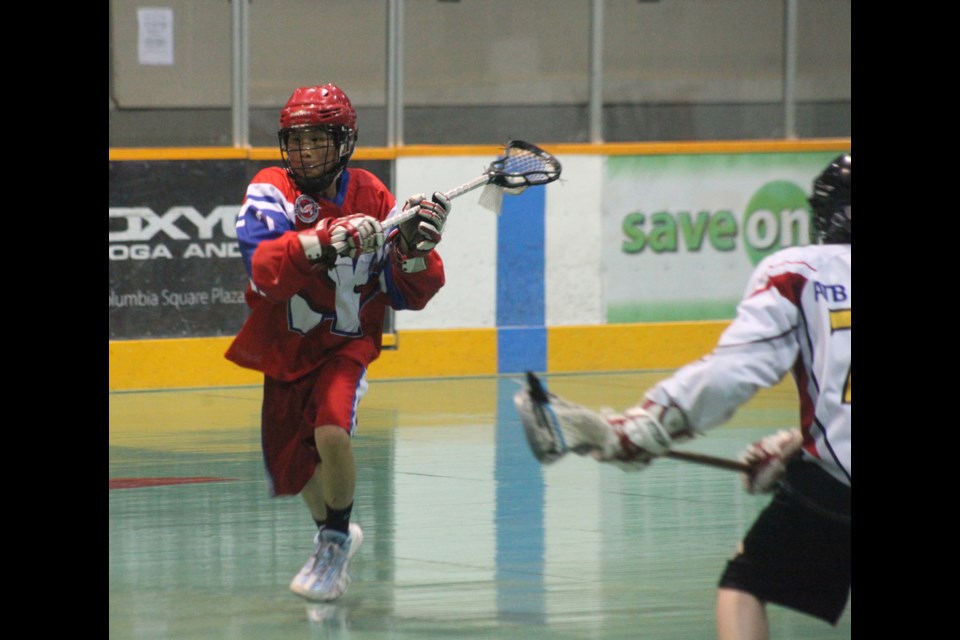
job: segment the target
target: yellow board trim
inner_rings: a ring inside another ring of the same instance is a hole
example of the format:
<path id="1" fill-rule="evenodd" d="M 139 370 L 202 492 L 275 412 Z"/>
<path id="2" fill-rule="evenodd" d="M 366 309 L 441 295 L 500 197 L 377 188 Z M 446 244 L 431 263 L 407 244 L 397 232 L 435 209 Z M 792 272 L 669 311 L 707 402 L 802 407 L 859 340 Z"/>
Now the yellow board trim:
<path id="1" fill-rule="evenodd" d="M 815 138 L 799 140 L 749 140 L 686 142 L 583 143 L 543 143 L 538 146 L 555 155 L 658 155 L 809 152 L 832 151 L 848 151 L 851 147 L 851 138 Z M 258 161 L 280 161 L 280 149 L 272 147 L 237 148 L 231 147 L 198 147 L 194 148 L 110 148 L 109 161 L 194 160 L 213 160 L 234 159 Z M 494 157 L 502 151 L 504 145 L 407 145 L 402 147 L 357 147 L 352 159 L 361 160 L 394 160 L 399 157 L 461 156 L 477 155 Z"/>
<path id="2" fill-rule="evenodd" d="M 223 357 L 233 337 L 198 338 L 110 341 L 109 346 L 109 391 L 117 391 L 257 385 L 263 380 L 259 372 L 238 367 Z M 441 331 L 414 331 L 384 335 L 384 348 L 379 359 L 372 363 L 368 373 L 369 379 L 380 379 L 490 375 L 496 373 L 496 331 L 491 328 Z"/>
<path id="3" fill-rule="evenodd" d="M 248 158 L 248 150 L 242 148 L 224 147 L 190 147 L 188 148 L 110 148 L 109 153 L 109 161 L 148 161 L 171 160 L 218 160 L 231 159 L 244 160 Z"/>
<path id="4" fill-rule="evenodd" d="M 698 322 L 646 323 L 587 326 L 554 327 L 547 330 L 547 372 L 629 371 L 677 368 L 710 352 L 728 322 L 723 320 Z M 259 385 L 262 379 L 261 373 L 239 367 L 223 358 L 232 337 L 115 341 L 109 342 L 109 391 L 121 391 Z M 369 379 L 393 379 L 489 376 L 498 374 L 497 329 L 411 330 L 385 336 L 385 342 L 395 346 L 382 352 L 380 358 L 370 365 Z"/>
<path id="5" fill-rule="evenodd" d="M 587 326 L 554 327 L 548 329 L 547 360 L 547 372 L 621 371 L 655 369 L 673 369 L 704 356 L 712 350 L 729 321 L 698 321 L 692 322 L 640 323 Z"/>

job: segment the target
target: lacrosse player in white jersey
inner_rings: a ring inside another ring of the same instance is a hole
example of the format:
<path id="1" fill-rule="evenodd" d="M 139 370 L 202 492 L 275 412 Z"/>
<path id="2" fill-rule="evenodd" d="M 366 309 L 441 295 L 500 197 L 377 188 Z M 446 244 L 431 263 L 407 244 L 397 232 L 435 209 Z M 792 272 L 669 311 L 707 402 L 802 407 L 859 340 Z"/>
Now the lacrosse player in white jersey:
<path id="1" fill-rule="evenodd" d="M 546 464 L 570 451 L 630 470 L 642 470 L 656 457 L 666 454 L 674 443 L 702 434 L 726 421 L 761 388 L 771 387 L 792 373 L 800 398 L 799 427 L 773 434 L 746 448 L 740 457 L 753 471 L 742 475 L 748 493 L 774 493 L 771 501 L 754 522 L 720 577 L 716 605 L 717 636 L 720 640 L 769 638 L 766 604 L 783 606 L 836 625 L 847 605 L 851 586 L 851 154 L 838 155 L 815 179 L 810 197 L 813 244 L 783 249 L 766 257 L 756 266 L 735 317 L 710 355 L 684 366 L 646 392 L 642 402 L 619 413 L 597 412 L 552 395 L 547 409 L 528 388 L 516 393 L 515 403 L 534 455 Z"/>

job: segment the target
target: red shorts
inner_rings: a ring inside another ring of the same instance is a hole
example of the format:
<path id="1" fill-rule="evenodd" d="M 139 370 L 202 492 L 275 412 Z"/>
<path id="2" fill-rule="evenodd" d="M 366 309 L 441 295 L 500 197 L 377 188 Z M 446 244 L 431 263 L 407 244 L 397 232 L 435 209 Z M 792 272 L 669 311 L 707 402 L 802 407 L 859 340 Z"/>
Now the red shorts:
<path id="1" fill-rule="evenodd" d="M 367 391 L 366 368 L 352 359 L 335 356 L 304 377 L 291 382 L 284 382 L 268 377 L 264 378 L 264 386 L 261 425 L 262 448 L 271 496 L 297 495 L 312 476 L 320 459 L 315 445 L 314 430 L 317 426 L 334 425 L 346 430 L 353 436 L 357 423 L 357 408 L 360 400 Z"/>

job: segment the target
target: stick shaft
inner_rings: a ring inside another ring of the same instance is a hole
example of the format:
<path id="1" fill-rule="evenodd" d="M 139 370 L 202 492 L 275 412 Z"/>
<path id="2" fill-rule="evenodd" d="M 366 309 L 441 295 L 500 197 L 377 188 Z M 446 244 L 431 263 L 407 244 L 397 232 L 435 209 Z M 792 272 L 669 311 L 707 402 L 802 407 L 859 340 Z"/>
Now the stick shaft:
<path id="1" fill-rule="evenodd" d="M 490 179 L 490 174 L 484 174 L 469 182 L 444 192 L 444 196 L 449 199 L 453 199 L 489 183 Z M 395 227 L 417 215 L 420 206 L 416 206 L 386 221 L 383 227 Z"/>
<path id="2" fill-rule="evenodd" d="M 698 453 L 674 450 L 670 450 L 666 455 L 667 457 L 678 460 L 724 469 L 740 472 L 749 473 L 751 469 L 747 464 L 734 460 Z"/>

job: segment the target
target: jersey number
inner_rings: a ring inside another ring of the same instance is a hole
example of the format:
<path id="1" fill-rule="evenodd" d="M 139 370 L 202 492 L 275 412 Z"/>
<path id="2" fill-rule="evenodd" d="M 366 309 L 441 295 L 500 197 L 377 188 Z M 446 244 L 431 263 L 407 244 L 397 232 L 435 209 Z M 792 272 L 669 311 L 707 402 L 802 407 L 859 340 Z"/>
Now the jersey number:
<path id="1" fill-rule="evenodd" d="M 328 273 L 336 284 L 335 314 L 325 313 L 314 310 L 306 300 L 298 294 L 293 296 L 288 303 L 288 328 L 304 335 L 325 320 L 333 320 L 332 334 L 355 337 L 362 334 L 360 315 L 361 303 L 361 295 L 357 288 L 369 279 L 370 260 L 361 260 L 354 266 L 349 258 L 338 262 L 336 267 Z"/>
<path id="2" fill-rule="evenodd" d="M 851 309 L 844 309 L 842 310 L 834 310 L 830 312 L 831 331 L 846 330 L 851 330 Z M 844 404 L 851 404 L 851 385 L 852 363 L 848 370 L 842 396 Z"/>

